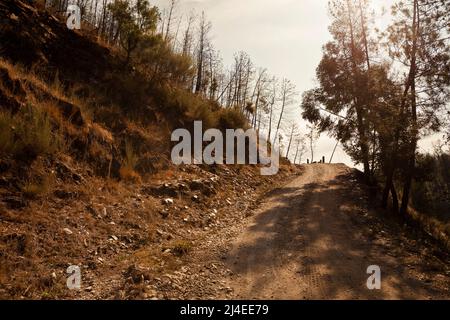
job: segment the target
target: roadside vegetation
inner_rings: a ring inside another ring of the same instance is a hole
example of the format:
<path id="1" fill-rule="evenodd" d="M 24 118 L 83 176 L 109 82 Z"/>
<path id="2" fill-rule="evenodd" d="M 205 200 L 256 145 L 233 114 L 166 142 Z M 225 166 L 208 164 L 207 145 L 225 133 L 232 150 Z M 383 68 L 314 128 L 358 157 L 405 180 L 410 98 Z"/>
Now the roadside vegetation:
<path id="1" fill-rule="evenodd" d="M 333 39 L 324 45 L 322 59 L 317 69 L 318 87 L 303 94 L 303 117 L 336 138 L 355 162 L 362 165 L 366 182 L 378 191 L 380 205 L 406 220 L 410 218 L 410 207 L 413 203 L 416 208 L 434 216 L 439 211 L 448 209 L 448 199 L 445 195 L 447 168 L 443 169 L 448 153 L 434 156 L 418 155 L 418 147 L 420 140 L 430 135 L 447 131 L 449 126 L 450 74 L 449 2 L 413 0 L 395 2 L 390 9 L 391 23 L 383 30 L 379 30 L 368 0 L 335 0 L 330 2 L 330 14 L 332 18 L 330 29 Z M 423 173 L 423 166 L 428 166 L 427 178 Z M 449 223 L 447 214 L 443 224 Z M 424 208 L 425 201 L 431 204 Z"/>

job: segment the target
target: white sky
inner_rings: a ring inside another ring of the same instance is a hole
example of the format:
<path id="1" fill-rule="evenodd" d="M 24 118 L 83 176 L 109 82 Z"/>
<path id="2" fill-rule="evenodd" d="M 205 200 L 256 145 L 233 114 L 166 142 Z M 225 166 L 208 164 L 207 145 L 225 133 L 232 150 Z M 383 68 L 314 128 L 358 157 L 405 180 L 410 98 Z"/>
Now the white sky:
<path id="1" fill-rule="evenodd" d="M 330 23 L 327 7 L 328 0 L 180 0 L 176 15 L 186 16 L 192 10 L 198 13 L 204 12 L 212 24 L 211 39 L 215 48 L 219 50 L 226 66 L 230 66 L 233 61 L 233 54 L 239 51 L 247 52 L 256 66 L 267 68 L 269 73 L 280 78 L 285 77 L 294 82 L 300 94 L 309 89 L 315 87 L 315 70 L 320 61 L 322 54 L 322 47 L 331 37 L 328 31 Z M 323 134 L 318 143 L 315 152 L 316 160 L 323 155 L 328 160 L 336 142 Z M 343 162 L 349 165 L 354 166 L 349 158 L 339 146 L 332 162 Z M 300 130 L 306 133 L 306 123 L 301 120 L 301 109 L 297 106 L 290 114 L 291 119 L 296 119 L 300 124 Z M 382 6 L 390 7 L 394 0 L 373 0 L 375 9 L 379 10 Z M 161 10 L 168 5 L 169 0 L 154 0 L 150 3 L 157 5 Z M 421 150 L 427 149 L 431 143 L 429 142 L 421 146 Z M 302 161 L 307 161 L 305 156 Z"/>

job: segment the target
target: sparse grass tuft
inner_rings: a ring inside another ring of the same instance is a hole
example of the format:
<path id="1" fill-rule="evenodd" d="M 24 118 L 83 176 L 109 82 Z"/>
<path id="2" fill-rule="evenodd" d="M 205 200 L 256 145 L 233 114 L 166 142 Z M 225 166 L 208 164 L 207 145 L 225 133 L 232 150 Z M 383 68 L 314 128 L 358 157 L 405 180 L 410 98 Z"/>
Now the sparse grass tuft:
<path id="1" fill-rule="evenodd" d="M 230 129 L 235 129 L 240 128 L 245 129 L 248 125 L 247 119 L 245 117 L 240 110 L 239 110 L 235 108 L 230 108 L 228 109 L 221 109 L 219 112 L 218 119 L 218 123 L 219 127 L 223 130 Z"/>
<path id="2" fill-rule="evenodd" d="M 126 141 L 125 144 L 125 152 L 124 167 L 134 169 L 137 164 L 138 160 L 138 157 L 134 150 L 134 149 L 132 145 L 129 141 Z"/>
<path id="3" fill-rule="evenodd" d="M 141 182 L 141 178 L 139 174 L 135 171 L 135 167 L 136 167 L 138 161 L 138 157 L 134 150 L 133 146 L 132 145 L 129 141 L 125 141 L 125 155 L 123 163 L 121 168 L 119 172 L 122 179 L 129 182 L 137 183 Z"/>
<path id="4" fill-rule="evenodd" d="M 136 183 L 141 183 L 141 178 L 139 174 L 133 169 L 127 167 L 123 167 L 121 168 L 120 168 L 119 172 L 121 179 L 128 182 Z"/>
<path id="5" fill-rule="evenodd" d="M 0 111 L 0 130 L 2 133 L 0 137 L 0 150 L 2 154 L 12 156 L 17 159 L 24 160 L 33 160 L 40 155 L 53 154 L 62 148 L 63 143 L 63 139 L 57 132 L 53 132 L 51 123 L 48 114 L 30 105 L 25 106 L 17 114 L 13 115 L 6 111 Z"/>
<path id="6" fill-rule="evenodd" d="M 408 211 L 408 218 L 410 219 L 428 234 L 439 242 L 445 247 L 449 250 L 450 248 L 450 223 L 445 224 L 445 223 L 437 219 L 426 214 L 421 213 L 417 211 L 410 207 Z"/>
<path id="7" fill-rule="evenodd" d="M 14 149 L 14 137 L 13 132 L 14 128 L 12 122 L 12 117 L 10 113 L 6 112 L 0 112 L 0 133 L 1 131 L 0 138 L 0 154 L 11 154 Z"/>
<path id="8" fill-rule="evenodd" d="M 178 256 L 182 256 L 188 253 L 192 249 L 192 245 L 191 243 L 187 241 L 180 240 L 176 242 L 175 242 L 172 247 L 171 250 L 174 254 Z"/>
<path id="9" fill-rule="evenodd" d="M 27 181 L 21 186 L 21 190 L 24 196 L 29 199 L 36 199 L 48 193 L 50 187 L 50 183 L 48 178 L 46 177 L 37 182 L 31 181 Z"/>

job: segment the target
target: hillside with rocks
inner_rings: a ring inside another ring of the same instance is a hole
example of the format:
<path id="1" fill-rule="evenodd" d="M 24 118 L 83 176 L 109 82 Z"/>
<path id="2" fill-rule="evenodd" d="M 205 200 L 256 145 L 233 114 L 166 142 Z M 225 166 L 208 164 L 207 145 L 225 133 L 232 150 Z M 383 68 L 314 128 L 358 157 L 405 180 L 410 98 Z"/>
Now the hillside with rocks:
<path id="1" fill-rule="evenodd" d="M 215 77 L 212 54 L 208 71 L 202 70 L 206 48 L 198 55 L 176 49 L 170 37 L 156 31 L 156 9 L 144 6 L 139 12 L 148 26 L 145 31 L 133 29 L 135 20 L 121 25 L 123 16 L 116 13 L 133 9 L 108 6 L 109 16 L 104 11 L 102 27 L 84 20 L 82 30 L 68 30 L 64 14 L 42 1 L 4 0 L 0 5 L 0 299 L 374 299 L 448 299 L 450 295 L 450 258 L 448 252 L 448 224 L 429 219 L 400 217 L 379 206 L 380 186 L 366 179 L 363 173 L 342 164 L 311 163 L 299 165 L 287 159 L 294 148 L 295 126 L 289 127 L 290 139 L 277 175 L 261 176 L 261 165 L 174 165 L 171 159 L 171 133 L 180 127 L 193 132 L 194 121 L 202 121 L 204 130 L 216 127 L 220 133 L 227 129 L 248 128 L 260 129 L 262 112 L 270 114 L 270 130 L 278 137 L 284 110 L 294 104 L 295 86 L 285 78 L 281 83 L 282 93 L 273 93 L 272 102 L 263 93 L 271 92 L 260 83 L 270 84 L 262 71 L 254 87 L 253 102 L 248 102 L 251 62 L 244 54 L 236 56 L 237 72 L 230 80 L 221 74 Z M 381 265 L 385 291 L 367 291 L 367 265 Z M 77 265 L 81 272 L 81 288 L 69 290 L 67 269 Z M 276 102 L 282 111 L 277 120 L 271 118 Z M 318 116 L 311 103 L 303 116 Z M 202 15 L 201 39 L 209 28 Z M 313 150 L 315 128 L 311 127 L 310 142 Z M 391 180 L 387 193 L 397 194 Z"/>
<path id="2" fill-rule="evenodd" d="M 140 282 L 134 271 L 143 261 L 152 277 L 175 270 L 182 265 L 183 257 L 200 243 L 205 235 L 223 231 L 235 220 L 243 218 L 260 195 L 301 170 L 285 165 L 277 177 L 260 177 L 258 167 L 201 166 L 173 166 L 170 161 L 170 131 L 199 117 L 195 113 L 183 113 L 183 108 L 211 103 L 191 94 L 187 102 L 173 100 L 172 95 L 182 89 L 156 86 L 131 67 L 123 64 L 120 51 L 97 42 L 88 34 L 70 30 L 56 17 L 23 1 L 5 1 L 0 4 L 0 54 L 0 151 L 0 298 L 27 298 L 25 299 L 108 297 L 131 281 Z M 79 265 L 83 273 L 83 291 L 73 293 L 66 288 L 66 268 L 71 265 Z M 125 290 L 120 298 L 129 298 L 130 293 Z M 213 105 L 209 111 L 211 117 L 216 112 Z"/>

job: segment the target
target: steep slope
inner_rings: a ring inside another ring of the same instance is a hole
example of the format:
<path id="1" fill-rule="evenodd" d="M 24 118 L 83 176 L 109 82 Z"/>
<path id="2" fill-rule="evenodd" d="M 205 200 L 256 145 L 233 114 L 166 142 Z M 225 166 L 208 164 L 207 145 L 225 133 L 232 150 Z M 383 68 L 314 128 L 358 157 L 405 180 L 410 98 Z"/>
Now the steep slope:
<path id="1" fill-rule="evenodd" d="M 170 160 L 170 132 L 177 127 L 189 127 L 193 119 L 207 119 L 227 125 L 234 122 L 221 121 L 220 115 L 228 115 L 216 105 L 168 81 L 164 84 L 151 82 L 131 65 L 124 64 L 123 54 L 93 38 L 86 32 L 71 31 L 56 17 L 29 5 L 27 1 L 6 0 L 0 2 L 0 291 L 0 298 L 41 299 L 74 298 L 143 298 L 150 290 L 145 284 L 149 279 L 181 268 L 190 250 L 200 245 L 206 235 L 222 232 L 230 219 L 238 219 L 248 205 L 262 193 L 299 172 L 299 168 L 283 166 L 278 177 L 260 177 L 258 167 L 194 166 L 175 167 Z M 82 289 L 73 291 L 66 286 L 66 268 L 71 265 L 80 266 L 82 274 Z"/>

